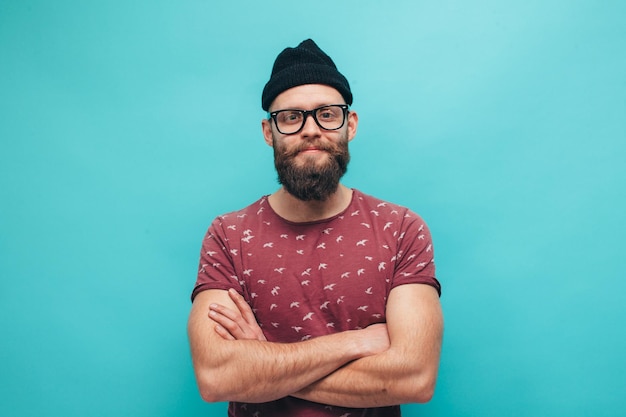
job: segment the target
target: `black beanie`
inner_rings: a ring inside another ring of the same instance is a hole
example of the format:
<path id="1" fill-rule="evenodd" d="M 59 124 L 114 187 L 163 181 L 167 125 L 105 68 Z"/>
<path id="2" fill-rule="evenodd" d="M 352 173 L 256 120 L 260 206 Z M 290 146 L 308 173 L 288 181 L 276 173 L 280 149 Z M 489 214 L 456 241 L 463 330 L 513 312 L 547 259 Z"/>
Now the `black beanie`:
<path id="1" fill-rule="evenodd" d="M 338 90 L 348 105 L 352 104 L 353 98 L 348 81 L 338 70 L 331 58 L 319 48 L 313 40 L 307 39 L 294 48 L 286 48 L 278 55 L 274 63 L 270 79 L 263 89 L 262 98 L 262 107 L 266 112 L 276 97 L 284 91 L 293 87 L 306 84 L 322 84 L 330 86 Z"/>

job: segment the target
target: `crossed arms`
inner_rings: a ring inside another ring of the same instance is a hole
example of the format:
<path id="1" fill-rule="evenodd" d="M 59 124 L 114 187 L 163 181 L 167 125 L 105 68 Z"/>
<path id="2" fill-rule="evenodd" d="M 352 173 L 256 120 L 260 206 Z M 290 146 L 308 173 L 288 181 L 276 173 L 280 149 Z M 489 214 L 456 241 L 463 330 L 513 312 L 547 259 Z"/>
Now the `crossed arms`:
<path id="1" fill-rule="evenodd" d="M 242 297 L 234 291 L 212 290 L 203 291 L 195 297 L 188 324 L 188 331 L 194 368 L 201 395 L 207 401 L 267 402 L 290 395 L 299 398 L 331 405 L 365 408 L 429 401 L 433 394 L 437 375 L 443 330 L 443 320 L 437 291 L 428 285 L 418 284 L 407 284 L 396 287 L 390 292 L 386 309 L 387 324 L 375 324 L 364 329 L 341 332 L 295 343 L 275 343 L 266 341 L 250 308 Z"/>

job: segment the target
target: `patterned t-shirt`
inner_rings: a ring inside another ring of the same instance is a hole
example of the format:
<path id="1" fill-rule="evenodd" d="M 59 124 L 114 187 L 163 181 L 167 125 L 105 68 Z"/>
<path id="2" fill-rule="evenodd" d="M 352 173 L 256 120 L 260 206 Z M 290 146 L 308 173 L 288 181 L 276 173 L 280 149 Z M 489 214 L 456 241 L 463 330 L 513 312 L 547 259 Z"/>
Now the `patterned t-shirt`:
<path id="1" fill-rule="evenodd" d="M 331 333 L 364 328 L 372 324 L 385 322 L 385 303 L 392 288 L 404 284 L 419 283 L 433 286 L 441 294 L 441 287 L 435 276 L 432 240 L 427 226 L 419 216 L 408 209 L 353 190 L 352 202 L 342 213 L 325 220 L 302 223 L 290 222 L 277 215 L 270 206 L 266 196 L 242 210 L 217 217 L 210 227 L 203 242 L 197 281 L 192 294 L 192 300 L 199 292 L 209 289 L 235 289 L 242 294 L 251 307 L 268 341 L 287 343 L 301 341 Z M 399 415 L 399 407 L 359 410 L 327 406 L 288 397 L 270 403 L 258 404 L 230 403 L 229 414 L 235 416 L 327 416 L 356 415 L 379 416 Z"/>

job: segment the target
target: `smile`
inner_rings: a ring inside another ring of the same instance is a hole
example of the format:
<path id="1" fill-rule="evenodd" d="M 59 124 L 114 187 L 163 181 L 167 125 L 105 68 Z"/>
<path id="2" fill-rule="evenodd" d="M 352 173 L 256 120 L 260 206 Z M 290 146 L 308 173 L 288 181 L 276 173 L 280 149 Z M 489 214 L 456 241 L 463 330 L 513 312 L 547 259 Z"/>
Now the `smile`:
<path id="1" fill-rule="evenodd" d="M 309 147 L 301 150 L 299 153 L 309 153 L 322 152 L 326 152 L 326 151 L 320 148 L 316 147 Z"/>

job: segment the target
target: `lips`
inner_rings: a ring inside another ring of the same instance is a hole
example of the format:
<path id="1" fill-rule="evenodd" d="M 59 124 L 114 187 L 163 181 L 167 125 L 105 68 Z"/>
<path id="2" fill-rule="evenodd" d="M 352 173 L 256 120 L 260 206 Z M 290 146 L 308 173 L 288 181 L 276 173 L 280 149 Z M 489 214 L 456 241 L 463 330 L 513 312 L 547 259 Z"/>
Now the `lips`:
<path id="1" fill-rule="evenodd" d="M 298 152 L 317 151 L 322 151 L 331 152 L 331 150 L 328 146 L 318 145 L 306 145 L 308 146 L 304 146 L 298 150 Z"/>
<path id="2" fill-rule="evenodd" d="M 286 157 L 295 157 L 300 154 L 312 153 L 319 152 L 325 152 L 332 155 L 333 153 L 331 146 L 317 145 L 306 144 L 302 146 L 297 148 L 296 148 L 291 151 L 286 153 Z"/>

